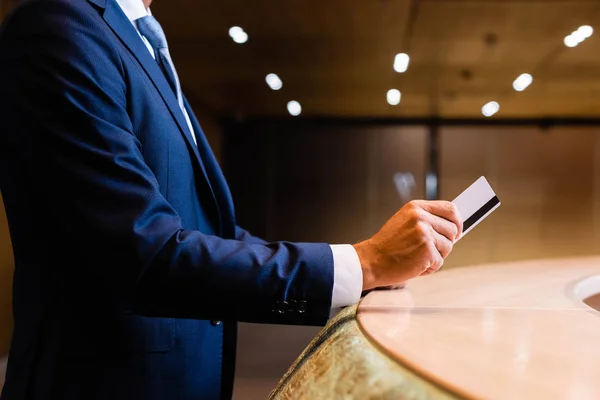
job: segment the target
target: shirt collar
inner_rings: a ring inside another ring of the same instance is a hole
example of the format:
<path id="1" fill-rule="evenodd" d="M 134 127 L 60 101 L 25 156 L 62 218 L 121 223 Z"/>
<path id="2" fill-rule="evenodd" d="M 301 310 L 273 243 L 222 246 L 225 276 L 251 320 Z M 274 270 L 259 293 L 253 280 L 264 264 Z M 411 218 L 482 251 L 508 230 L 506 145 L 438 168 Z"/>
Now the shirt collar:
<path id="1" fill-rule="evenodd" d="M 127 17 L 132 23 L 136 20 L 145 16 L 152 15 L 149 8 L 146 9 L 142 0 L 116 0 L 117 3 L 123 11 Z"/>

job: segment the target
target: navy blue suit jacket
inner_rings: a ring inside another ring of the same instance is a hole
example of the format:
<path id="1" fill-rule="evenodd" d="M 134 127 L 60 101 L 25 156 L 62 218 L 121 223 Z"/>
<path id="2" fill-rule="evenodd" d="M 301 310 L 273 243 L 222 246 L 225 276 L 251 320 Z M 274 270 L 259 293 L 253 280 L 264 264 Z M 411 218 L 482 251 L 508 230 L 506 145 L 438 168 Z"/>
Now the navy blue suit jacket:
<path id="1" fill-rule="evenodd" d="M 236 226 L 230 191 L 199 125 L 188 106 L 199 145 L 195 146 L 173 91 L 137 33 L 114 0 L 35 0 L 25 3 L 3 22 L 0 34 L 0 186 L 7 211 L 16 264 L 14 283 L 14 332 L 2 400 L 45 399 L 206 399 L 230 397 L 233 381 L 236 321 L 296 324 L 323 324 L 329 316 L 333 279 L 333 261 L 329 245 L 285 242 L 266 243 Z"/>

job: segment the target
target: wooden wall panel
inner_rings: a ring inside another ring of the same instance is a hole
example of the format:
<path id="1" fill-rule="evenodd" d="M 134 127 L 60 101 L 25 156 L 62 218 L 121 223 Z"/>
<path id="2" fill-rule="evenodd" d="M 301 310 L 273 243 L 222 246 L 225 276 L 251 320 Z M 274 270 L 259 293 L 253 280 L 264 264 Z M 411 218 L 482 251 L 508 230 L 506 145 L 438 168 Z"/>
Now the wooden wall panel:
<path id="1" fill-rule="evenodd" d="M 12 281 L 14 266 L 13 256 L 7 222 L 2 200 L 0 194 L 0 358 L 8 352 L 12 330 Z"/>
<path id="2" fill-rule="evenodd" d="M 592 254 L 600 252 L 598 224 L 598 181 L 600 173 L 598 157 L 598 144 L 600 137 L 595 128 L 553 128 L 547 131 L 536 128 L 457 128 L 442 129 L 441 162 L 441 196 L 450 200 L 478 176 L 485 175 L 496 190 L 503 203 L 499 210 L 457 245 L 452 255 L 447 261 L 446 266 L 468 265 L 486 262 Z"/>
<path id="3" fill-rule="evenodd" d="M 232 188 L 240 223 L 271 240 L 326 241 L 334 243 L 351 243 L 365 238 L 373 233 L 410 198 L 424 196 L 426 130 L 421 127 L 368 127 L 277 124 L 267 124 L 251 128 L 245 128 L 228 135 L 225 151 L 228 178 Z M 394 182 L 394 175 L 399 172 L 409 174 L 416 181 L 409 198 L 401 198 Z"/>
<path id="4" fill-rule="evenodd" d="M 279 123 L 256 126 L 249 130 L 228 137 L 228 170 L 241 221 L 271 239 L 316 240 L 335 242 L 352 242 L 371 235 L 403 204 L 392 179 L 395 172 L 412 172 L 416 182 L 411 198 L 423 198 L 427 130 L 423 127 L 294 126 Z M 456 246 L 454 253 L 446 262 L 447 267 L 511 260 L 568 256 L 600 253 L 600 135 L 595 128 L 557 127 L 545 130 L 535 127 L 441 127 L 440 198 L 451 200 L 478 177 L 485 174 L 497 191 L 503 203 L 501 208 Z"/>

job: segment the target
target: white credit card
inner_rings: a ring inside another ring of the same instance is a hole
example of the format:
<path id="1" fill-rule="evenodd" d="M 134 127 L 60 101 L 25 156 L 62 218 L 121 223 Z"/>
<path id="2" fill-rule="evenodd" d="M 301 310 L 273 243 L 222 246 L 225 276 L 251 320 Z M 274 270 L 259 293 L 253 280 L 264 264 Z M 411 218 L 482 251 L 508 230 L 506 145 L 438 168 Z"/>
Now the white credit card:
<path id="1" fill-rule="evenodd" d="M 496 209 L 501 205 L 500 201 L 486 179 L 482 176 L 464 191 L 453 201 L 463 218 L 463 237 L 472 229 L 482 221 Z"/>

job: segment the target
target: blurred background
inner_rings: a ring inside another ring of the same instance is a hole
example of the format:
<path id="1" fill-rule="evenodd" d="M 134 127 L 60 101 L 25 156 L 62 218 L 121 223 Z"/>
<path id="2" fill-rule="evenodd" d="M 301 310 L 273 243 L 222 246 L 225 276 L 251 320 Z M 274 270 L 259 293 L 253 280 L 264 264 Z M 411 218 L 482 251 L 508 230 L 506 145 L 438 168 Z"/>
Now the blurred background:
<path id="1" fill-rule="evenodd" d="M 269 240 L 324 241 L 331 243 L 353 243 L 372 235 L 404 202 L 419 198 L 451 200 L 479 176 L 486 175 L 504 205 L 456 246 L 444 268 L 512 260 L 600 254 L 600 31 L 600 3 L 596 0 L 339 0 L 240 1 L 156 0 L 151 9 L 164 27 L 182 83 L 232 187 L 240 225 Z M 235 399 L 263 399 L 319 328 L 240 325 Z M 13 262 L 5 214 L 0 208 L 0 358 L 7 353 L 11 332 L 11 290 Z M 0 18 L 17 2 L 1 0 Z M 3 374 L 0 360 L 0 386 Z"/>

